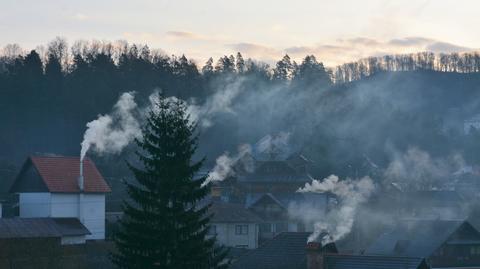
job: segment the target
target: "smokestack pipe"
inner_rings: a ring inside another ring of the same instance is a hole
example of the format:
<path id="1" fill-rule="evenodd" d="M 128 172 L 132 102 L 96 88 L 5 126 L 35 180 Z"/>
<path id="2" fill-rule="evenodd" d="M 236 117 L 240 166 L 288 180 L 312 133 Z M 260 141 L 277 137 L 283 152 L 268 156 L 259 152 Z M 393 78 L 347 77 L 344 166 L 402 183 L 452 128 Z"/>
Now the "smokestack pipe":
<path id="1" fill-rule="evenodd" d="M 339 253 L 334 242 L 327 243 L 324 245 L 320 242 L 308 242 L 306 246 L 307 264 L 307 269 L 325 269 L 325 255 Z"/>
<path id="2" fill-rule="evenodd" d="M 84 184 L 83 167 L 83 159 L 80 159 L 80 171 L 78 179 L 78 185 L 81 192 L 83 192 L 84 188 Z"/>

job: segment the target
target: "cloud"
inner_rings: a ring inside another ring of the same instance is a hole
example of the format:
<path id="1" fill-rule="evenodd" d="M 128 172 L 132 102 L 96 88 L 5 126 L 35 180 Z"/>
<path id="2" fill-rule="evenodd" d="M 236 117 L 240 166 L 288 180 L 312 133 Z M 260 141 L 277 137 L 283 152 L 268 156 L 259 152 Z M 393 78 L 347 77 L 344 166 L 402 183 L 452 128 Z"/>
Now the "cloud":
<path id="1" fill-rule="evenodd" d="M 202 40 L 206 38 L 203 36 L 192 32 L 182 31 L 167 31 L 166 33 L 166 37 L 169 39 L 174 41 L 179 40 Z"/>
<path id="2" fill-rule="evenodd" d="M 471 48 L 465 47 L 445 42 L 435 42 L 427 46 L 427 50 L 437 53 L 441 53 L 442 52 L 446 53 L 459 52 L 464 52 L 474 50 Z"/>
<path id="3" fill-rule="evenodd" d="M 428 38 L 420 37 L 405 37 L 407 38 L 393 39 L 388 42 L 388 44 L 395 46 L 407 47 L 410 46 L 419 46 L 434 42 L 434 40 Z"/>
<path id="4" fill-rule="evenodd" d="M 279 59 L 286 53 L 297 61 L 301 61 L 303 57 L 310 54 L 314 55 L 328 66 L 333 66 L 372 56 L 382 56 L 388 54 L 394 54 L 413 53 L 423 51 L 431 51 L 435 53 L 445 53 L 469 51 L 474 49 L 453 44 L 434 39 L 423 37 L 409 37 L 387 40 L 380 40 L 364 37 L 346 39 L 338 39 L 330 43 L 321 43 L 309 46 L 295 46 L 282 49 L 251 43 L 245 43 L 245 42 L 226 45 L 229 47 L 246 54 L 250 57 L 260 58 L 265 61 L 272 64 Z"/>

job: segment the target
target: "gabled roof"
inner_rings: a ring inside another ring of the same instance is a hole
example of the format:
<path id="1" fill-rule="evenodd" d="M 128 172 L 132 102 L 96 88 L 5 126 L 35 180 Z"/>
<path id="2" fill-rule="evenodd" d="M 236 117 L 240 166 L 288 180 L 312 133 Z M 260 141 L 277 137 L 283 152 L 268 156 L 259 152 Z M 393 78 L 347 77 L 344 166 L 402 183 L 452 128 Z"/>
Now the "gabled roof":
<path id="1" fill-rule="evenodd" d="M 424 258 L 412 257 L 403 257 L 381 256 L 359 255 L 347 255 L 329 254 L 325 256 L 325 268 L 332 269 L 353 269 L 351 268 L 360 269 L 419 269 L 430 268 L 427 264 Z"/>
<path id="2" fill-rule="evenodd" d="M 28 180 L 22 177 L 25 171 L 31 167 L 34 167 L 49 192 L 58 193 L 76 193 L 80 192 L 78 184 L 78 179 L 80 167 L 80 157 L 48 156 L 30 156 L 27 160 L 12 187 L 10 192 L 22 192 L 20 181 Z M 89 158 L 84 158 L 84 192 L 91 193 L 102 193 L 111 192 L 110 188 L 94 164 Z"/>
<path id="3" fill-rule="evenodd" d="M 306 246 L 308 237 L 311 233 L 299 232 L 285 232 L 279 234 L 256 249 L 249 252 L 245 256 L 240 256 L 236 262 L 230 267 L 234 269 L 302 269 L 306 268 Z"/>
<path id="4" fill-rule="evenodd" d="M 263 220 L 257 216 L 244 207 L 243 204 L 227 203 L 213 203 L 209 209 L 209 213 L 214 214 L 210 221 L 213 223 L 259 223 Z"/>
<path id="5" fill-rule="evenodd" d="M 366 250 L 365 254 L 397 256 L 414 256 L 429 257 L 459 229 L 463 225 L 468 226 L 475 230 L 468 222 L 461 220 L 408 220 L 401 222 L 392 230 L 382 235 L 370 246 Z"/>
<path id="6" fill-rule="evenodd" d="M 76 218 L 0 218 L 0 238 L 39 238 L 52 237 L 73 236 L 90 234 L 89 230 Z"/>
<path id="7" fill-rule="evenodd" d="M 269 200 L 283 208 L 286 209 L 286 206 L 271 193 L 251 193 L 253 194 L 248 194 L 246 205 L 247 208 L 251 208 L 261 201 L 265 200 Z"/>

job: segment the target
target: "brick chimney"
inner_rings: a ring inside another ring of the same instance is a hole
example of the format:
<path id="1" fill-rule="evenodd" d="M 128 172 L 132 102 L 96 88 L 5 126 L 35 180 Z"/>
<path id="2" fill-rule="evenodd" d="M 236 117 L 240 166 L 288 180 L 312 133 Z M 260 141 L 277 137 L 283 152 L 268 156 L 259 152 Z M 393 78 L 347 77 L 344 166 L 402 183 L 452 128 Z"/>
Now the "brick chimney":
<path id="1" fill-rule="evenodd" d="M 307 264 L 307 269 L 324 269 L 324 258 L 325 254 L 334 253 L 338 253 L 338 251 L 334 242 L 331 242 L 324 245 L 323 246 L 321 242 L 308 242 L 306 246 Z"/>

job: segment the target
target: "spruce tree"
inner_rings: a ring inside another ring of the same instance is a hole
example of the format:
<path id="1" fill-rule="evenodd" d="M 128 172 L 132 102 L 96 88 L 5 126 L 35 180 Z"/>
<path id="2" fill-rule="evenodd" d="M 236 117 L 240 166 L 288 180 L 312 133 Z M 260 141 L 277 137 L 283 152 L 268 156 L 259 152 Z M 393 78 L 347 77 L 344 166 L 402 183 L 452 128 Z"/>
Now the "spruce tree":
<path id="1" fill-rule="evenodd" d="M 124 202 L 124 216 L 120 222 L 120 228 L 115 237 L 116 250 L 112 256 L 112 261 L 120 268 L 170 268 L 174 269 L 209 268 L 227 268 L 223 263 L 226 253 L 224 249 L 215 245 L 215 238 L 208 237 L 209 224 L 208 205 L 200 205 L 208 192 L 208 186 L 201 185 L 206 181 L 206 176 L 199 178 L 194 178 L 202 165 L 203 159 L 198 162 L 192 162 L 192 156 L 197 148 L 198 137 L 195 132 L 195 125 L 190 123 L 183 103 L 177 100 L 167 99 L 161 97 L 149 114 L 146 125 L 143 130 L 143 138 L 136 141 L 139 148 L 136 153 L 141 165 L 128 164 L 136 179 L 134 183 L 126 183 L 130 200 Z"/>

